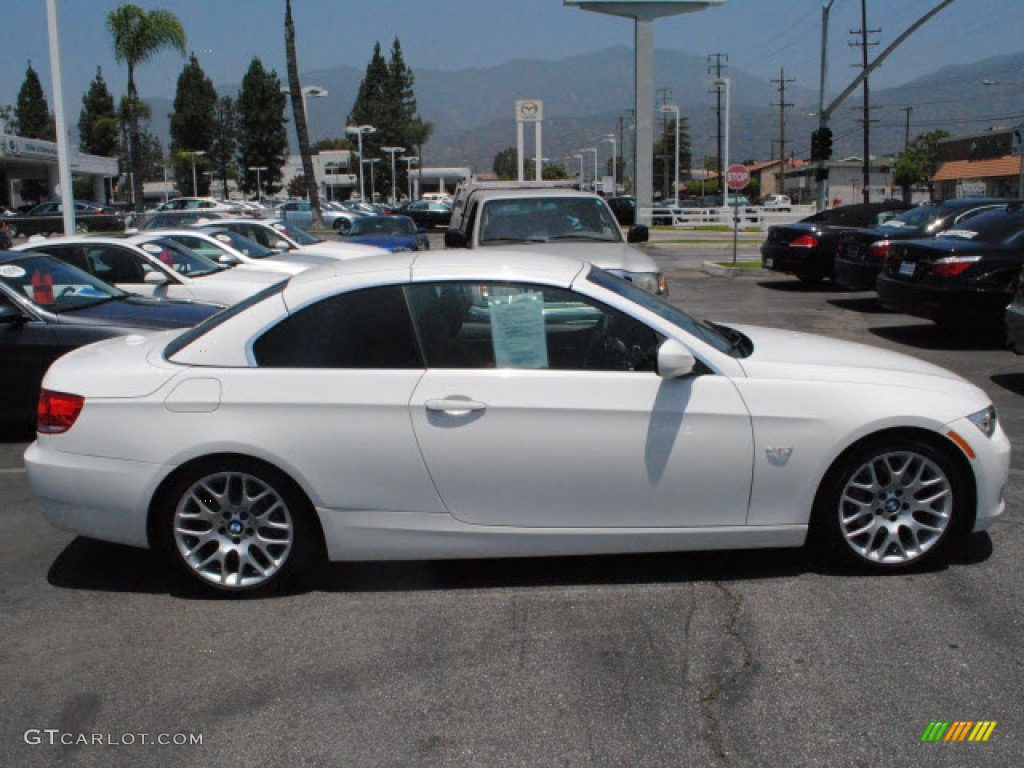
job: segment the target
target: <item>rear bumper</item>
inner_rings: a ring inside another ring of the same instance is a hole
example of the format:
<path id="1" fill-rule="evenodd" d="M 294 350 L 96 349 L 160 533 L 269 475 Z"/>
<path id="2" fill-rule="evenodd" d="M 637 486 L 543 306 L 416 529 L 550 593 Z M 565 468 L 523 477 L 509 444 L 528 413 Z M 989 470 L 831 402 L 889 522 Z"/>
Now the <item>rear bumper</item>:
<path id="1" fill-rule="evenodd" d="M 895 279 L 883 273 L 877 279 L 876 288 L 881 304 L 887 309 L 940 322 L 974 321 L 987 324 L 998 324 L 1002 319 L 1009 298 L 1003 293 L 972 290 L 961 285 L 954 287 L 944 287 L 912 283 Z"/>
<path id="2" fill-rule="evenodd" d="M 1005 310 L 1004 318 L 1007 331 L 1007 342 L 1011 349 L 1018 355 L 1024 355 L 1024 307 L 1011 303 Z"/>
<path id="3" fill-rule="evenodd" d="M 835 262 L 835 280 L 838 285 L 849 290 L 874 290 L 880 270 L 880 265 L 875 265 L 859 261 L 849 261 L 837 258 Z"/>
<path id="4" fill-rule="evenodd" d="M 148 547 L 147 522 L 149 501 L 165 470 L 159 465 L 66 453 L 56 450 L 37 439 L 25 452 L 25 464 L 29 485 L 37 496 L 45 520 L 59 529 L 91 538 L 140 547 Z"/>
<path id="5" fill-rule="evenodd" d="M 762 267 L 769 270 L 800 276 L 821 277 L 831 277 L 834 271 L 832 262 L 823 253 L 816 248 L 795 249 L 783 244 L 766 243 L 761 247 Z"/>

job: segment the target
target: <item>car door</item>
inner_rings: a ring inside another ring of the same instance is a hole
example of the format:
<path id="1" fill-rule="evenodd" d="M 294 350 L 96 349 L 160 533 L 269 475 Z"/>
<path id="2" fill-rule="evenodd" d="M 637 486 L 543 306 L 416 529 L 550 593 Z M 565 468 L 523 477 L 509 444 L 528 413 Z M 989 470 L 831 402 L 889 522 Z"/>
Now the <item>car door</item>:
<path id="1" fill-rule="evenodd" d="M 441 283 L 412 285 L 406 290 L 428 368 L 410 400 L 412 422 L 429 471 L 450 514 L 465 522 L 483 525 L 535 527 L 678 527 L 743 525 L 746 519 L 752 472 L 752 427 L 747 410 L 730 379 L 710 373 L 679 379 L 661 379 L 654 370 L 660 334 L 631 317 L 567 290 L 516 284 Z"/>
<path id="2" fill-rule="evenodd" d="M 292 313 L 254 340 L 252 351 L 257 367 L 221 370 L 224 397 L 221 412 L 231 408 L 242 415 L 243 429 L 267 429 L 267 434 L 254 436 L 291 461 L 318 498 L 314 501 L 329 512 L 353 511 L 445 513 L 427 472 L 409 420 L 408 402 L 424 370 L 400 286 L 383 286 L 331 296 Z"/>
<path id="3" fill-rule="evenodd" d="M 0 289 L 0 366 L 4 367 L 3 384 L 0 388 L 0 420 L 24 423 L 32 421 L 39 394 L 39 387 L 43 376 L 51 363 L 66 350 L 58 349 L 56 336 L 48 323 L 16 302 Z"/>

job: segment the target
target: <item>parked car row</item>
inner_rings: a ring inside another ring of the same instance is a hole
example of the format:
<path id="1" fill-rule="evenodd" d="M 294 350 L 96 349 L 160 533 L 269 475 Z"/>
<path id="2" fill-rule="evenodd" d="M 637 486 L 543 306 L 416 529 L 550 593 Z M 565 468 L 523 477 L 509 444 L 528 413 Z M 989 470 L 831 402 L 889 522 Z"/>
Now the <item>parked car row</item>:
<path id="1" fill-rule="evenodd" d="M 924 204 L 894 215 L 890 209 L 884 212 L 886 220 L 877 226 L 854 228 L 808 220 L 789 226 L 772 228 L 762 248 L 763 267 L 793 274 L 805 281 L 832 277 L 842 287 L 854 290 L 876 290 L 882 307 L 953 327 L 1007 327 L 1011 348 L 1024 354 L 1024 288 L 1021 281 L 1024 262 L 1024 210 L 1021 202 L 1002 199 L 961 199 Z"/>

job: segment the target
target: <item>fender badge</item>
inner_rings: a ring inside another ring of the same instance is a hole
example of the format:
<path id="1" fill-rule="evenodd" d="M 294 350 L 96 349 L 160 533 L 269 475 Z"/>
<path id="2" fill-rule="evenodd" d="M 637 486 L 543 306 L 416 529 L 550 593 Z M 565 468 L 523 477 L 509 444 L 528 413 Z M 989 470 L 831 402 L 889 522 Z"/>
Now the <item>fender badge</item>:
<path id="1" fill-rule="evenodd" d="M 768 447 L 766 450 L 766 455 L 769 463 L 774 466 L 783 466 L 788 462 L 793 450 L 792 448 L 780 448 Z"/>

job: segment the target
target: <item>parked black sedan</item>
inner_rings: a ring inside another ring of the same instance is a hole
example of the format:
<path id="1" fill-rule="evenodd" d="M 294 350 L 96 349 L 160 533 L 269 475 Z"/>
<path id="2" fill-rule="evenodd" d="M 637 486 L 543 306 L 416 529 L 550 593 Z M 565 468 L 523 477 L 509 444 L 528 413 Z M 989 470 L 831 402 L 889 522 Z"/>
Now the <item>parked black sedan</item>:
<path id="1" fill-rule="evenodd" d="M 11 237 L 26 236 L 64 232 L 63 205 L 60 201 L 47 201 L 37 205 L 22 215 L 4 217 L 3 223 Z M 123 230 L 125 226 L 125 216 L 113 207 L 89 201 L 79 201 L 74 201 L 76 226 L 79 232 L 92 231 L 112 231 Z"/>
<path id="2" fill-rule="evenodd" d="M 909 209 L 909 205 L 897 200 L 887 200 L 879 203 L 857 204 L 823 210 L 793 224 L 771 226 L 761 250 L 763 268 L 794 275 L 804 282 L 817 282 L 834 276 L 835 257 L 840 235 L 850 228 L 875 227 L 900 212 Z"/>
<path id="3" fill-rule="evenodd" d="M 835 262 L 835 280 L 838 285 L 851 290 L 873 290 L 884 260 L 893 241 L 930 237 L 948 229 L 956 227 L 959 222 L 979 211 L 1002 207 L 1012 201 L 1002 198 L 963 198 L 921 204 L 890 219 L 877 228 L 853 230 L 846 231 L 841 234 Z"/>
<path id="4" fill-rule="evenodd" d="M 934 238 L 893 242 L 876 285 L 881 304 L 886 308 L 953 326 L 982 325 L 996 326 L 1003 320 L 1005 308 L 1013 296 L 1024 259 L 1024 210 L 1019 202 L 995 210 L 978 213 Z"/>
<path id="5" fill-rule="evenodd" d="M 452 215 L 452 206 L 446 203 L 420 200 L 410 203 L 400 209 L 399 213 L 412 219 L 417 226 L 429 229 L 435 227 L 447 227 L 450 223 Z"/>
<path id="6" fill-rule="evenodd" d="M 216 313 L 220 308 L 211 305 L 138 297 L 123 292 L 68 264 L 46 255 L 0 252 L 0 365 L 5 373 L 0 383 L 0 423 L 25 425 L 34 422 L 41 380 L 51 363 L 66 352 L 94 341 L 152 330 L 163 330 L 189 327 Z"/>

